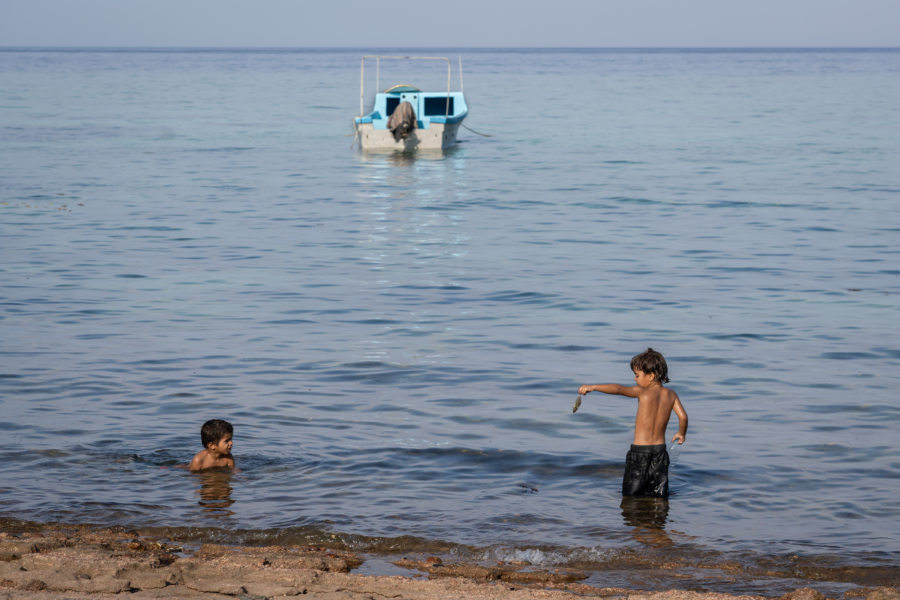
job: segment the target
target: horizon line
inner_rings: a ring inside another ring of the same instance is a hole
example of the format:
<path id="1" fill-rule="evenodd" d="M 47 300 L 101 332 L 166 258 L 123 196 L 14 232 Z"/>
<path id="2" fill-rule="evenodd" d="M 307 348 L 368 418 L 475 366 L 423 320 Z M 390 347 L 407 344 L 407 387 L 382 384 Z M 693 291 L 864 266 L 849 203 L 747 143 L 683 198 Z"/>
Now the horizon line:
<path id="1" fill-rule="evenodd" d="M 469 46 L 421 45 L 315 45 L 306 46 L 278 45 L 273 46 L 237 45 L 233 46 L 223 45 L 6 45 L 0 44 L 0 50 L 23 49 L 135 49 L 139 50 L 152 49 L 239 50 L 350 50 L 373 49 L 456 49 L 479 50 L 828 50 L 832 49 L 851 50 L 889 50 L 900 49 L 900 46 L 868 46 L 846 45 L 826 46 L 744 45 L 725 46 L 715 45 L 676 45 L 632 46 L 628 45 L 606 46 L 577 45 L 541 46 L 491 46 L 473 45 Z"/>

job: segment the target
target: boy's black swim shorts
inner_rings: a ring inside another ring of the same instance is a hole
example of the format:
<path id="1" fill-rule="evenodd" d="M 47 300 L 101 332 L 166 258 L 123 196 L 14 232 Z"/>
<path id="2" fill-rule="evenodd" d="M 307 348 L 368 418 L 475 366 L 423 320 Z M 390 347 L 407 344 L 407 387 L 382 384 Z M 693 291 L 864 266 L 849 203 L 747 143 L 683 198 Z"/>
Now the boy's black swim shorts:
<path id="1" fill-rule="evenodd" d="M 669 494 L 668 485 L 668 475 L 669 459 L 665 444 L 657 445 L 632 445 L 626 457 L 626 464 L 622 487 L 622 495 L 626 496 L 667 498 Z"/>

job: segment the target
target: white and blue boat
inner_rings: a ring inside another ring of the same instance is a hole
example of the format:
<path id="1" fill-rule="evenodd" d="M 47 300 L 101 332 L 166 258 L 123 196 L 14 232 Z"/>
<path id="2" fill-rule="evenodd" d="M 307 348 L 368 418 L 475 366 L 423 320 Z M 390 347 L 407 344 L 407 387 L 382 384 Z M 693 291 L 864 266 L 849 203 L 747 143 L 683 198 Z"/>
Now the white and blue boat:
<path id="1" fill-rule="evenodd" d="M 459 91 L 451 91 L 451 62 L 445 57 L 384 56 L 364 56 L 361 63 L 360 86 L 360 116 L 356 117 L 354 123 L 357 138 L 362 150 L 440 150 L 453 146 L 457 140 L 457 132 L 468 112 L 462 89 L 462 78 L 461 67 L 459 74 Z M 424 91 L 412 85 L 400 84 L 376 93 L 371 112 L 364 113 L 365 89 L 365 69 L 367 61 L 375 61 L 376 75 L 376 89 L 380 89 L 379 81 L 381 61 L 386 59 L 444 61 L 447 65 L 447 91 Z"/>

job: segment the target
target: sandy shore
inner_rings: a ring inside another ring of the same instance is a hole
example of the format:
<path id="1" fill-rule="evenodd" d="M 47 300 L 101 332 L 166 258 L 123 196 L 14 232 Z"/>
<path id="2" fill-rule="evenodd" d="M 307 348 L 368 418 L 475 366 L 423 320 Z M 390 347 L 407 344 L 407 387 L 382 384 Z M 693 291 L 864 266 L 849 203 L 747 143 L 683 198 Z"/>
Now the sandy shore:
<path id="1" fill-rule="evenodd" d="M 711 600 L 762 597 L 680 591 L 652 592 L 631 589 L 594 587 L 578 582 L 585 577 L 576 571 L 534 571 L 526 565 L 502 564 L 491 565 L 445 564 L 439 558 L 399 559 L 393 563 L 409 572 L 408 576 L 377 576 L 352 573 L 364 560 L 353 553 L 319 547 L 239 547 L 205 544 L 191 549 L 131 532 L 73 527 L 61 528 L 47 527 L 37 532 L 0 532 L 0 599 L 133 599 L 158 598 L 263 600 L 300 597 L 313 599 L 346 600 L 392 599 L 409 600 L 438 600 L 449 599 L 484 600 L 600 598 L 679 600 Z M 877 588 L 860 592 L 853 597 L 871 600 L 900 600 L 900 594 L 896 588 Z M 800 589 L 782 597 L 786 600 L 823 600 L 823 595 L 810 589 Z"/>

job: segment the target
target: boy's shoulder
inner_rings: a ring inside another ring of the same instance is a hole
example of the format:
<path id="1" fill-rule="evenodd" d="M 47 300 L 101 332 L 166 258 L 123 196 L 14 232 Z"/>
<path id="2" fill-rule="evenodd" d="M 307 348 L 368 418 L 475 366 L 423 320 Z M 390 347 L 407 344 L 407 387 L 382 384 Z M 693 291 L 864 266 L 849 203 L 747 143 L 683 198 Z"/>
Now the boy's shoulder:
<path id="1" fill-rule="evenodd" d="M 201 470 L 208 467 L 212 461 L 208 450 L 205 449 L 198 452 L 192 459 L 188 466 L 189 470 Z"/>
<path id="2" fill-rule="evenodd" d="M 661 391 L 660 402 L 668 409 L 666 410 L 671 410 L 680 402 L 678 394 L 673 389 L 663 386 Z"/>

